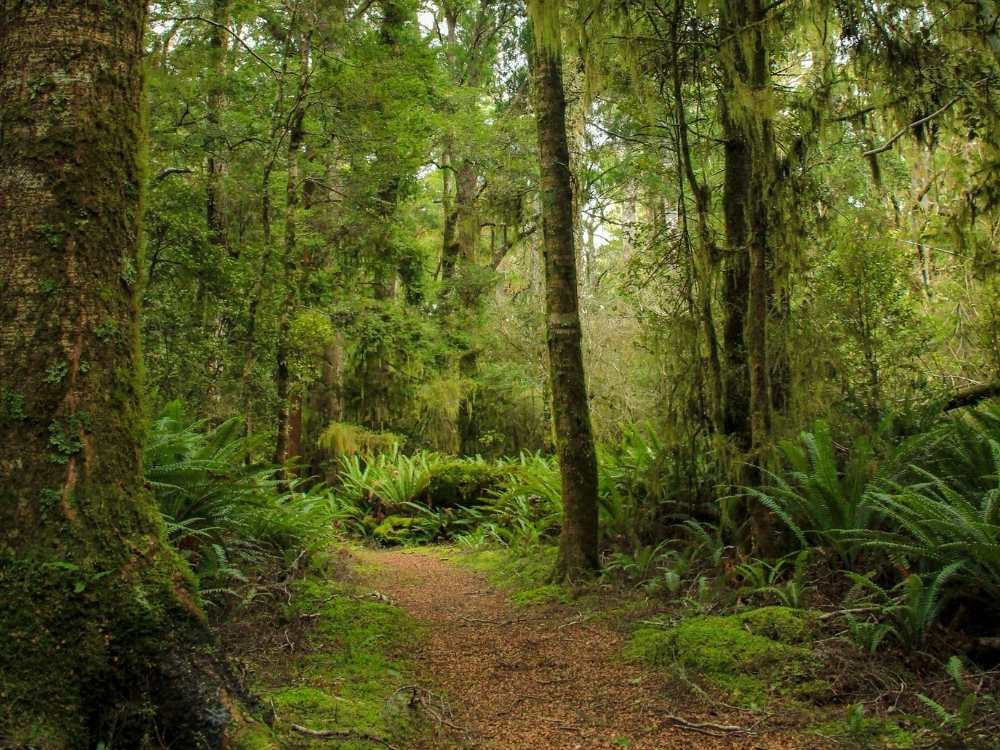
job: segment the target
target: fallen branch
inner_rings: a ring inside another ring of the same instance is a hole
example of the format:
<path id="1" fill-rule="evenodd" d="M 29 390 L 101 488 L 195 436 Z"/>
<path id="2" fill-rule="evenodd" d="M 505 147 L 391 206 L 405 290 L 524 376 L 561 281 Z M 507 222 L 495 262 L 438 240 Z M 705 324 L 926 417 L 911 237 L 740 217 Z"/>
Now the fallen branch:
<path id="1" fill-rule="evenodd" d="M 486 624 L 500 626 L 505 626 L 527 622 L 538 621 L 545 618 L 522 618 L 502 620 L 492 620 L 462 616 L 458 617 L 465 622 Z"/>
<path id="2" fill-rule="evenodd" d="M 1000 380 L 989 383 L 972 386 L 961 390 L 955 393 L 944 406 L 944 411 L 949 411 L 968 406 L 972 406 L 983 400 L 1000 395 Z"/>
<path id="3" fill-rule="evenodd" d="M 470 731 L 466 728 L 458 725 L 450 720 L 451 710 L 445 700 L 437 696 L 429 690 L 418 685 L 405 685 L 396 689 L 389 700 L 402 693 L 410 692 L 409 708 L 422 710 L 436 722 L 462 733 L 467 737 L 471 736 Z"/>
<path id="4" fill-rule="evenodd" d="M 675 715 L 666 715 L 665 719 L 671 722 L 679 728 L 713 736 L 724 736 L 734 734 L 749 734 L 751 731 L 743 727 L 731 725 L 724 725 L 707 722 L 693 722 Z"/>
<path id="5" fill-rule="evenodd" d="M 839 617 L 840 616 L 852 614 L 861 614 L 884 611 L 884 607 L 877 605 L 866 606 L 846 609 L 836 610 L 819 615 L 816 619 L 823 621 Z"/>
<path id="6" fill-rule="evenodd" d="M 295 731 L 309 737 L 325 739 L 354 740 L 365 740 L 382 744 L 391 750 L 399 750 L 392 745 L 382 736 L 374 733 L 355 730 L 316 730 L 292 723 L 291 728 Z"/>

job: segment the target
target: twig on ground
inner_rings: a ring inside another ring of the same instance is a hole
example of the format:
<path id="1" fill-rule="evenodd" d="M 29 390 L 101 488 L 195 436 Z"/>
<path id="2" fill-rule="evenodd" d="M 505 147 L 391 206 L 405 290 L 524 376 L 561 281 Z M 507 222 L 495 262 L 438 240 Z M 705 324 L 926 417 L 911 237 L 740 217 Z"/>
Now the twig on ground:
<path id="1" fill-rule="evenodd" d="M 521 618 L 502 620 L 493 620 L 476 618 L 464 616 L 460 616 L 459 619 L 466 622 L 503 626 L 541 620 L 545 618 Z"/>
<path id="2" fill-rule="evenodd" d="M 724 736 L 732 734 L 749 734 L 750 730 L 744 727 L 729 725 L 725 725 L 708 722 L 693 722 L 677 715 L 667 714 L 664 718 L 672 723 L 679 728 L 714 736 Z"/>
<path id="3" fill-rule="evenodd" d="M 579 624 L 588 620 L 592 618 L 593 614 L 585 613 L 562 624 L 557 627 L 558 630 L 574 625 Z"/>
<path id="4" fill-rule="evenodd" d="M 411 692 L 409 703 L 410 709 L 421 709 L 431 717 L 436 722 L 462 733 L 467 737 L 471 736 L 470 731 L 466 728 L 458 725 L 450 720 L 451 710 L 447 703 L 444 699 L 437 696 L 429 690 L 417 685 L 405 685 L 396 689 L 390 697 L 389 700 L 401 693 Z"/>
<path id="5" fill-rule="evenodd" d="M 291 728 L 295 731 L 306 736 L 324 739 L 355 740 L 365 740 L 379 743 L 392 750 L 399 750 L 389 743 L 387 739 L 378 734 L 356 730 L 316 730 L 292 723 Z"/>

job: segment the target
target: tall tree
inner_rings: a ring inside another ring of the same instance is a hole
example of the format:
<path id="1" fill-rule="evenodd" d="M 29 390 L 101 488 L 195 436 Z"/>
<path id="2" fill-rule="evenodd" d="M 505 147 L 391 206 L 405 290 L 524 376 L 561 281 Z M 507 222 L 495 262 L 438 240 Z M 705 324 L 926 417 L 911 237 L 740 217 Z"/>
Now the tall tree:
<path id="1" fill-rule="evenodd" d="M 221 116 L 225 101 L 225 90 L 224 85 L 227 73 L 227 55 L 229 40 L 229 21 L 231 0 L 213 0 L 210 39 L 211 83 L 208 90 L 206 118 L 208 131 L 206 135 L 205 149 L 207 154 L 206 215 L 210 241 L 218 245 L 228 246 L 229 242 L 226 236 L 222 179 L 225 173 L 225 160 L 221 152 L 225 144 L 221 131 Z"/>
<path id="2" fill-rule="evenodd" d="M 143 0 L 0 2 L 0 299 L 0 601 L 0 737 L 16 746 L 92 748 L 100 741 L 119 747 L 138 747 L 151 735 L 164 737 L 176 747 L 219 747 L 229 717 L 205 650 L 205 627 L 188 571 L 165 543 L 162 520 L 143 481 L 141 457 L 142 418 L 136 299 L 140 265 L 142 47 L 146 12 Z"/>
<path id="3" fill-rule="evenodd" d="M 558 3 L 551 0 L 533 0 L 528 5 L 534 33 L 534 44 L 531 55 L 539 151 L 541 204 L 546 290 L 546 322 L 554 421 L 562 484 L 563 518 L 555 578 L 570 579 L 598 569 L 597 469 L 582 354 L 574 231 L 574 209 L 566 128 L 566 103 L 562 80 L 562 50 Z"/>
<path id="4" fill-rule="evenodd" d="M 294 104 L 292 108 L 288 142 L 287 162 L 284 253 L 282 261 L 283 303 L 280 314 L 275 374 L 275 382 L 278 401 L 275 458 L 277 464 L 282 464 L 288 459 L 290 419 L 290 383 L 289 354 L 292 316 L 298 296 L 298 279 L 299 249 L 297 245 L 298 214 L 301 201 L 301 155 L 305 134 L 304 123 L 309 92 L 311 34 L 303 30 L 298 37 L 299 61 L 298 81 Z"/>

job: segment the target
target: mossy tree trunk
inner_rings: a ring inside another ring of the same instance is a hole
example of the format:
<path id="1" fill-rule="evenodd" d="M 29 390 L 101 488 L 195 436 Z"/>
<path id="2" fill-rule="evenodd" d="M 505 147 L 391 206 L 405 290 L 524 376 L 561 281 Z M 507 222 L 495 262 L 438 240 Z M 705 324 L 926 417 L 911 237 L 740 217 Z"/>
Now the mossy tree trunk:
<path id="1" fill-rule="evenodd" d="M 720 106 L 726 143 L 724 209 L 730 257 L 725 278 L 726 325 L 725 334 L 727 367 L 725 427 L 750 454 L 752 466 L 762 465 L 771 446 L 772 410 L 768 332 L 770 301 L 773 296 L 774 243 L 771 216 L 778 162 L 774 131 L 770 85 L 770 55 L 767 45 L 767 15 L 773 8 L 758 0 L 720 0 L 720 32 L 724 40 L 719 50 L 725 76 Z M 774 545 L 770 512 L 757 502 L 751 507 L 752 544 L 764 554 Z"/>
<path id="2" fill-rule="evenodd" d="M 383 321 L 388 327 L 392 308 L 397 297 L 397 283 L 401 266 L 393 225 L 397 218 L 407 175 L 401 171 L 397 155 L 390 150 L 378 154 L 377 163 L 381 177 L 374 196 L 372 211 L 380 220 L 375 230 L 374 257 L 372 267 L 372 294 L 382 311 Z M 359 418 L 365 426 L 375 430 L 383 430 L 390 424 L 392 415 L 394 378 L 391 359 L 392 351 L 388 341 L 381 338 L 369 342 L 361 364 L 363 387 L 358 410 Z M 380 3 L 383 14 L 379 29 L 379 41 L 385 48 L 389 57 L 403 57 L 402 45 L 408 32 L 416 22 L 415 9 L 395 0 L 384 0 Z"/>
<path id="3" fill-rule="evenodd" d="M 213 24 L 210 33 L 210 59 L 213 77 L 208 91 L 206 120 L 208 131 L 205 144 L 207 154 L 206 177 L 206 217 L 210 241 L 214 244 L 229 248 L 228 235 L 226 231 L 222 179 L 226 170 L 226 161 L 222 153 L 225 143 L 221 129 L 222 111 L 225 105 L 225 85 L 229 40 L 228 30 L 231 0 L 213 0 L 212 11 Z"/>
<path id="4" fill-rule="evenodd" d="M 711 391 L 710 421 L 714 430 L 718 431 L 723 426 L 723 379 L 712 302 L 712 279 L 718 251 L 711 225 L 711 190 L 707 182 L 701 182 L 695 172 L 689 141 L 689 134 L 683 90 L 679 40 L 684 4 L 678 1 L 675 5 L 671 27 L 671 60 L 673 89 L 677 128 L 677 148 L 681 170 L 692 193 L 697 214 L 698 240 L 697 250 L 692 253 L 692 264 L 697 282 L 699 317 L 706 345 L 709 382 Z"/>
<path id="5" fill-rule="evenodd" d="M 723 210 L 727 243 L 723 275 L 723 407 L 722 412 L 723 432 L 733 438 L 741 450 L 749 450 L 751 442 L 749 416 L 749 375 L 744 331 L 747 312 L 749 279 L 748 244 L 749 231 L 746 213 L 751 170 L 751 154 L 745 133 L 727 101 L 727 94 L 735 88 L 735 72 L 729 72 L 724 78 L 725 89 L 722 93 L 719 106 L 724 136 L 724 169 Z M 722 34 L 732 33 L 723 22 Z"/>
<path id="6" fill-rule="evenodd" d="M 141 0 L 26 0 L 0 3 L 0 299 L 0 623 L 0 735 L 7 744 L 45 748 L 142 747 L 158 736 L 178 747 L 219 747 L 229 716 L 190 573 L 165 542 L 163 521 L 144 483 L 141 460 L 143 426 L 137 320 L 142 174 L 140 158 L 143 36 L 146 4 Z"/>
<path id="7" fill-rule="evenodd" d="M 536 34 L 532 62 L 541 179 L 540 183 L 546 292 L 546 320 L 554 423 L 560 467 L 564 510 L 558 557 L 554 574 L 556 579 L 570 579 L 582 576 L 598 568 L 597 464 L 591 425 L 582 354 L 574 234 L 573 202 L 566 131 L 566 106 L 561 73 L 561 44 L 557 33 L 550 37 L 538 30 L 552 26 L 540 23 L 541 14 L 554 12 L 552 8 L 540 8 L 537 2 L 528 4 Z"/>
<path id="8" fill-rule="evenodd" d="M 283 304 L 280 313 L 276 353 L 275 384 L 277 401 L 275 463 L 282 465 L 289 459 L 290 401 L 291 378 L 289 364 L 292 315 L 298 299 L 299 267 L 299 251 L 297 243 L 298 221 L 302 190 L 301 169 L 301 155 L 305 134 L 304 124 L 309 90 L 311 37 L 309 33 L 302 33 L 299 38 L 299 66 L 296 96 L 291 114 L 288 138 L 285 215 L 284 228 L 284 251 L 282 263 Z"/>
<path id="9" fill-rule="evenodd" d="M 764 40 L 766 13 L 761 0 L 752 0 L 741 4 L 748 14 L 740 20 L 740 36 L 748 35 L 750 39 L 742 44 L 750 49 L 749 89 L 752 93 L 752 116 L 744 123 L 750 132 L 753 156 L 748 208 L 750 229 L 749 264 L 749 294 L 746 333 L 750 382 L 750 407 L 752 446 L 755 458 L 759 459 L 770 443 L 772 414 L 771 406 L 768 337 L 769 301 L 772 289 L 771 273 L 774 261 L 771 236 L 770 215 L 777 158 L 772 118 L 769 111 L 770 57 Z"/>

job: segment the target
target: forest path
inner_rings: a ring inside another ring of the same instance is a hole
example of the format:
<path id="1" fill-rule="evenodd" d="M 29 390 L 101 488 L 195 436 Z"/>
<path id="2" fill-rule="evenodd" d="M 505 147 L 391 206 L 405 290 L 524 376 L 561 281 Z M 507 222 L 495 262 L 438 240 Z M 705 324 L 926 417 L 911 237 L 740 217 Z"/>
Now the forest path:
<path id="1" fill-rule="evenodd" d="M 816 739 L 799 745 L 790 736 L 714 737 L 678 727 L 671 716 L 681 714 L 686 721 L 731 725 L 752 722 L 753 716 L 724 716 L 691 699 L 691 689 L 661 673 L 625 662 L 621 656 L 622 636 L 604 623 L 592 622 L 568 605 L 515 606 L 481 574 L 461 567 L 435 553 L 396 551 L 363 551 L 362 559 L 377 566 L 369 581 L 429 629 L 416 659 L 421 675 L 446 697 L 452 713 L 435 736 L 418 742 L 412 750 L 444 750 L 451 747 L 501 750 L 589 750 L 627 748 L 638 750 L 817 747 Z"/>

